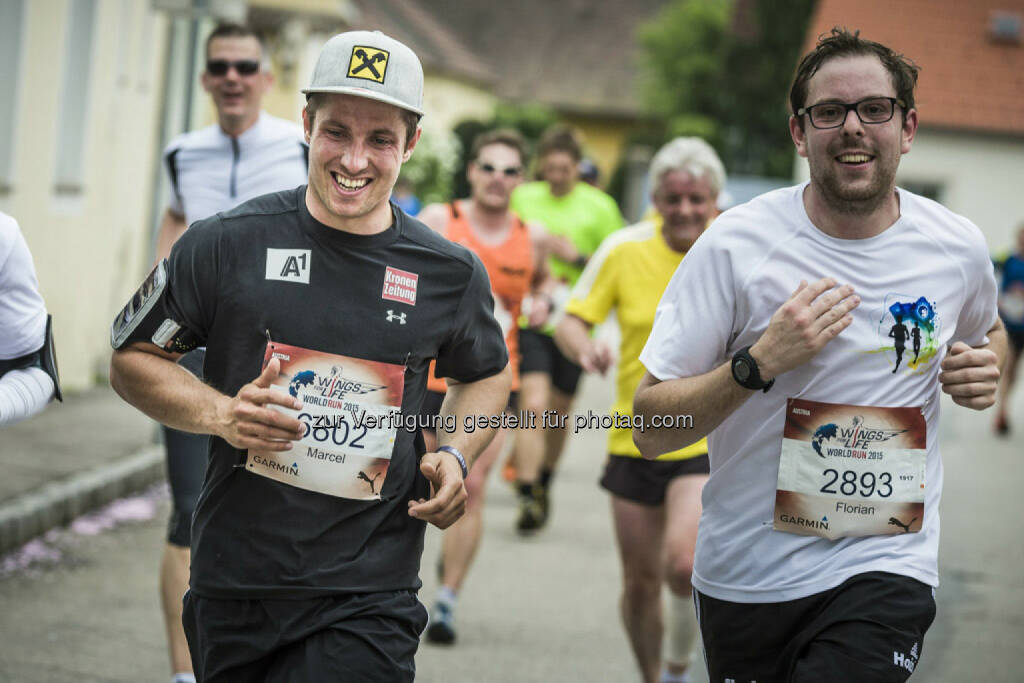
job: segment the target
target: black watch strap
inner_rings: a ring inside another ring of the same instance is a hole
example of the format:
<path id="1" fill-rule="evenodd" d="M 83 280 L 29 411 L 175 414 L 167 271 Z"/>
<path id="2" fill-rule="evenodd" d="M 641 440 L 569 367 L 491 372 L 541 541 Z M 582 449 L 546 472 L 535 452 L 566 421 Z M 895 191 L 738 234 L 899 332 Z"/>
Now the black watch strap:
<path id="1" fill-rule="evenodd" d="M 756 361 L 749 352 L 751 346 L 747 346 L 736 352 L 733 356 L 731 366 L 733 378 L 740 385 L 747 389 L 768 391 L 774 385 L 774 379 L 766 382 L 761 378 L 758 365 Z"/>

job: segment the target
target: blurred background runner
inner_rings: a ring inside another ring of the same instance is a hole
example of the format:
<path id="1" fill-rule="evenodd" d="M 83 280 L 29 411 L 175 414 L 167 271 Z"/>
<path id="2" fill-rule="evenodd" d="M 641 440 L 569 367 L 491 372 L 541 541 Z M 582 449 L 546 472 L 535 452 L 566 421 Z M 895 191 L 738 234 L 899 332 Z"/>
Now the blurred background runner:
<path id="1" fill-rule="evenodd" d="M 467 172 L 471 193 L 468 199 L 427 206 L 418 217 L 428 226 L 477 254 L 488 272 L 494 297 L 495 316 L 505 336 L 513 375 L 512 392 L 519 389 L 518 319 L 524 313 L 533 325 L 542 325 L 550 311 L 545 304 L 545 290 L 550 287 L 546 259 L 550 238 L 540 225 L 524 223 L 509 207 L 512 191 L 521 183 L 527 160 L 526 143 L 519 133 L 509 128 L 481 134 L 474 142 Z M 455 642 L 454 612 L 457 596 L 479 546 L 483 525 L 482 515 L 487 475 L 505 442 L 506 430 L 502 429 L 475 462 L 465 483 L 468 495 L 466 514 L 444 532 L 440 562 L 441 583 L 426 632 L 428 640 L 437 643 Z M 439 414 L 447 387 L 444 379 L 436 377 L 432 366 L 420 421 L 428 452 L 435 448 L 438 437 L 434 420 Z M 530 300 L 536 303 L 530 311 L 523 311 L 523 302 L 531 291 L 535 294 Z M 514 393 L 509 406 L 515 404 Z"/>
<path id="2" fill-rule="evenodd" d="M 578 385 L 581 369 L 558 350 L 551 336 L 568 298 L 569 287 L 575 283 L 588 259 L 607 236 L 622 226 L 622 219 L 615 201 L 601 190 L 580 181 L 579 173 L 582 151 L 579 140 L 569 128 L 558 126 L 545 132 L 538 147 L 538 171 L 542 180 L 521 185 L 512 195 L 511 209 L 525 221 L 538 222 L 554 235 L 567 237 L 575 248 L 575 254 L 562 254 L 549 260 L 552 274 L 563 283 L 554 293 L 550 306 L 555 310 L 543 327 L 524 327 L 520 335 L 521 361 L 520 409 L 538 415 L 538 428 L 518 430 L 514 447 L 514 458 L 519 496 L 518 531 L 526 533 L 542 528 L 548 519 L 550 486 L 566 437 L 566 429 L 540 428 L 540 420 L 545 411 L 552 410 L 559 415 L 567 415 Z"/>
<path id="3" fill-rule="evenodd" d="M 616 398 L 610 414 L 628 419 L 631 425 L 633 396 L 645 369 L 638 358 L 651 331 L 660 297 L 688 250 L 717 213 L 716 202 L 725 181 L 724 167 L 714 150 L 699 138 L 678 138 L 663 146 L 652 159 L 648 177 L 655 214 L 649 219 L 620 230 L 604 241 L 575 285 L 566 312 L 555 333 L 556 342 L 565 355 L 588 372 L 604 373 L 613 365 L 613 353 L 603 340 L 591 336 L 592 329 L 614 311 L 621 331 Z M 607 461 L 600 485 L 611 493 L 611 506 L 622 569 L 623 584 L 620 605 L 622 620 L 645 683 L 681 683 L 690 680 L 687 673 L 697 629 L 690 582 L 701 504 L 700 497 L 709 469 L 707 439 L 663 455 L 654 461 L 644 460 L 634 444 L 629 425 L 610 429 Z M 668 608 L 663 619 L 661 598 L 663 582 L 668 588 Z"/>

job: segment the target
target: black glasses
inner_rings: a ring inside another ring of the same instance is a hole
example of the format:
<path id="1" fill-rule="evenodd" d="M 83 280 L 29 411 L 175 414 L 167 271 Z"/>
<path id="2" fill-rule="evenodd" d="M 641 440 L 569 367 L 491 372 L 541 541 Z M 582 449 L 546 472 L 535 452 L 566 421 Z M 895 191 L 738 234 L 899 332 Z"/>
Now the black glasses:
<path id="1" fill-rule="evenodd" d="M 826 102 L 799 109 L 797 115 L 808 114 L 811 123 L 815 128 L 822 129 L 838 128 L 844 124 L 850 110 L 855 111 L 860 121 L 865 124 L 878 124 L 887 122 L 893 118 L 896 104 L 905 108 L 905 103 L 901 100 L 890 97 L 873 97 L 849 104 L 837 102 Z"/>
<path id="2" fill-rule="evenodd" d="M 513 167 L 499 168 L 487 163 L 477 164 L 478 168 L 485 173 L 490 174 L 498 172 L 508 178 L 519 176 L 522 170 L 519 166 Z"/>
<path id="3" fill-rule="evenodd" d="M 225 76 L 232 66 L 240 76 L 245 76 L 252 75 L 258 72 L 260 68 L 260 63 L 256 60 L 246 60 L 230 61 L 222 59 L 216 59 L 207 61 L 206 68 L 207 72 L 214 76 Z"/>

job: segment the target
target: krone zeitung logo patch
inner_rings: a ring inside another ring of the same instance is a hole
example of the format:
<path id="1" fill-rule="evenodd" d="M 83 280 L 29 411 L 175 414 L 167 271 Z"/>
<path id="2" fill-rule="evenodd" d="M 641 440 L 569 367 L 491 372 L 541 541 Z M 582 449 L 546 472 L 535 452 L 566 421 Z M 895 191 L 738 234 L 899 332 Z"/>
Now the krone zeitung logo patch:
<path id="1" fill-rule="evenodd" d="M 389 52 L 377 48 L 362 46 L 354 46 L 347 76 L 367 80 L 383 84 L 389 57 Z"/>
<path id="2" fill-rule="evenodd" d="M 384 281 L 382 292 L 382 299 L 393 301 L 415 306 L 416 302 L 418 283 L 418 274 L 388 266 L 385 270 Z"/>
<path id="3" fill-rule="evenodd" d="M 309 284 L 311 259 L 311 250 L 305 249 L 283 249 L 267 248 L 265 279 Z"/>

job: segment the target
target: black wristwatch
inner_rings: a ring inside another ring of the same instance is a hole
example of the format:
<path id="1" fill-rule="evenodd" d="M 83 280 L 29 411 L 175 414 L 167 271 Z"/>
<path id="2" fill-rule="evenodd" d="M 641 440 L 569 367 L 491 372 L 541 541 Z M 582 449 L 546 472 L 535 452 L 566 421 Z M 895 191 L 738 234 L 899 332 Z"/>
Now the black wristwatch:
<path id="1" fill-rule="evenodd" d="M 731 364 L 732 374 L 736 382 L 742 387 L 754 390 L 760 389 L 766 392 L 774 385 L 774 379 L 766 382 L 761 378 L 756 360 L 749 354 L 750 345 L 741 349 L 734 354 Z"/>

